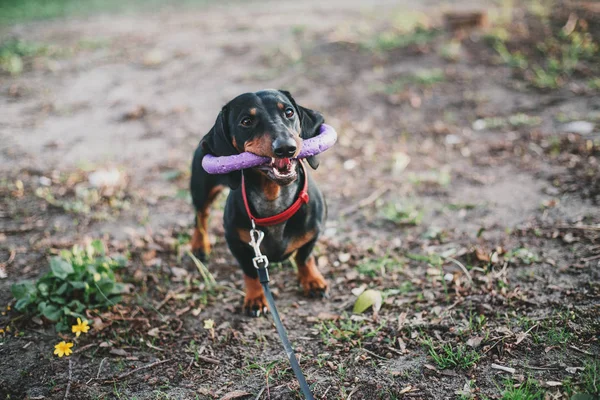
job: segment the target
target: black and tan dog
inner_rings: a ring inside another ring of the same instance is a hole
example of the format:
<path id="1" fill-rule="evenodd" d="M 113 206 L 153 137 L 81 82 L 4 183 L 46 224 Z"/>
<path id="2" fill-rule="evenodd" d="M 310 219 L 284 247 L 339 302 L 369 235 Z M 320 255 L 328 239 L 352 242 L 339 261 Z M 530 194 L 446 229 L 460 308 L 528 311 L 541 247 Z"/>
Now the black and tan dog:
<path id="1" fill-rule="evenodd" d="M 295 253 L 299 281 L 306 295 L 323 296 L 327 295 L 328 284 L 317 268 L 312 251 L 325 221 L 326 207 L 322 194 L 300 161 L 294 159 L 300 152 L 303 140 L 317 135 L 324 120 L 320 113 L 298 106 L 288 91 L 266 90 L 258 92 L 242 94 L 225 105 L 219 114 L 213 127 L 201 141 L 194 155 L 191 180 L 191 191 L 196 212 L 196 225 L 192 241 L 192 248 L 196 256 L 204 259 L 211 249 L 207 234 L 207 225 L 210 205 L 225 185 L 231 188 L 224 211 L 224 224 L 226 240 L 231 251 L 243 269 L 245 284 L 244 311 L 256 317 L 267 311 L 266 300 L 252 261 L 254 254 L 249 244 L 252 216 L 257 222 L 258 228 L 266 233 L 260 249 L 271 262 L 283 261 Z M 225 156 L 241 153 L 248 152 L 273 159 L 270 164 L 222 175 L 209 175 L 201 165 L 204 155 Z M 304 202 L 297 212 L 284 221 L 273 224 L 259 224 L 260 219 L 275 216 L 287 210 L 297 201 Z M 314 170 L 318 167 L 318 160 L 313 156 L 306 160 Z"/>

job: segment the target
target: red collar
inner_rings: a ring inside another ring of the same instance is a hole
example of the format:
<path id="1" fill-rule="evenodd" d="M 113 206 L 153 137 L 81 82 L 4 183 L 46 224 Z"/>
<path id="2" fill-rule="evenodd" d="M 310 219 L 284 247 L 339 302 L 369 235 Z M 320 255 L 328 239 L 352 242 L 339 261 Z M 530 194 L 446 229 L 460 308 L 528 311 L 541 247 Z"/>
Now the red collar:
<path id="1" fill-rule="evenodd" d="M 242 176 L 242 180 L 241 184 L 242 188 L 242 196 L 247 213 L 250 219 L 254 221 L 257 226 L 273 226 L 284 222 L 290 219 L 302 206 L 304 204 L 308 203 L 309 199 L 308 190 L 308 177 L 306 170 L 302 161 L 298 161 L 302 169 L 304 177 L 304 184 L 299 194 L 298 198 L 289 208 L 282 212 L 273 216 L 262 218 L 257 218 L 252 215 L 247 197 L 245 183 L 243 173 Z"/>

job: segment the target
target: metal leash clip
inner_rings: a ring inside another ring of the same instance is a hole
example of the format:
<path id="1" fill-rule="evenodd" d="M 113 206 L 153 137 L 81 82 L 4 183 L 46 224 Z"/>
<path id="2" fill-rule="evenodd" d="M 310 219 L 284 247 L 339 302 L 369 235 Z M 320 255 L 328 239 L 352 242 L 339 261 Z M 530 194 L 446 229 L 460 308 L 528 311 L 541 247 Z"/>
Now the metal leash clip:
<path id="1" fill-rule="evenodd" d="M 250 231 L 251 240 L 248 244 L 253 248 L 255 255 L 252 260 L 255 268 L 258 269 L 264 268 L 265 269 L 268 267 L 269 263 L 267 256 L 262 254 L 260 249 L 260 245 L 265 236 L 264 232 L 257 229 L 255 225 L 254 220 L 252 220 L 252 228 Z"/>

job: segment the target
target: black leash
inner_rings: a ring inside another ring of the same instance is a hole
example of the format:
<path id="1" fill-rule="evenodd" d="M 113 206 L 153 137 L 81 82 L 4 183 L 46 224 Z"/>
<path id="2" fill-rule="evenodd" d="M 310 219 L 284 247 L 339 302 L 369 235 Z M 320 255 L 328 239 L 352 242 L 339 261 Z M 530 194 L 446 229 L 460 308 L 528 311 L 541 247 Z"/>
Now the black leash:
<path id="1" fill-rule="evenodd" d="M 258 270 L 259 280 L 264 290 L 265 296 L 277 330 L 290 363 L 296 377 L 299 383 L 302 392 L 307 400 L 314 400 L 312 393 L 306 381 L 296 357 L 292 346 L 288 339 L 286 331 L 282 323 L 275 305 L 274 299 L 269 287 L 269 279 L 268 268 L 269 262 L 267 257 L 260 252 L 260 244 L 264 237 L 264 232 L 256 229 L 254 220 L 251 220 L 252 224 L 252 228 L 250 231 L 251 240 L 250 245 L 253 249 L 255 253 L 253 260 L 254 267 Z"/>

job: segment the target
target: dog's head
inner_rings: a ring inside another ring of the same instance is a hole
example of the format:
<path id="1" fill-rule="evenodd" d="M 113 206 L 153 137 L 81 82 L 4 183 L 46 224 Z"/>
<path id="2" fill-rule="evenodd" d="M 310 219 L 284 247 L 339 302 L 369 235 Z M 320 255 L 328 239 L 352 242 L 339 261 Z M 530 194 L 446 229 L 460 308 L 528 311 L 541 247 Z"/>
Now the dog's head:
<path id="1" fill-rule="evenodd" d="M 201 142 L 204 152 L 217 156 L 226 156 L 246 152 L 270 158 L 272 163 L 255 168 L 278 185 L 288 185 L 297 178 L 297 161 L 293 159 L 301 150 L 302 140 L 313 137 L 319 133 L 319 127 L 325 121 L 321 114 L 298 105 L 289 92 L 277 90 L 265 90 L 253 93 L 245 93 L 235 98 L 225 105 L 219 114 L 214 126 Z M 239 186 L 241 174 L 238 170 L 229 174 L 230 186 L 235 187 Z M 320 164 L 314 155 L 306 160 L 314 170 Z"/>

